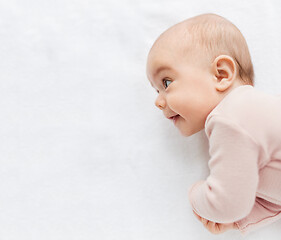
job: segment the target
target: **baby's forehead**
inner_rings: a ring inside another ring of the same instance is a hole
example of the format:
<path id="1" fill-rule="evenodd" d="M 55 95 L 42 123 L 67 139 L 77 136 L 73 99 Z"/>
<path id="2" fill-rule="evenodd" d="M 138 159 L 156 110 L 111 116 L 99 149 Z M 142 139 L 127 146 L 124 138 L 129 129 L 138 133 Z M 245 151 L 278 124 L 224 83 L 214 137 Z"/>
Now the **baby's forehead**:
<path id="1" fill-rule="evenodd" d="M 194 43 L 193 38 L 190 34 L 186 33 L 185 29 L 181 29 L 183 30 L 172 31 L 172 30 L 165 32 L 165 34 L 160 36 L 154 43 L 150 50 L 148 60 L 154 60 L 159 58 L 162 59 L 169 59 L 167 60 L 173 59 L 173 61 L 180 58 L 188 58 L 195 54 L 197 50 L 201 51 L 203 49 L 199 47 L 198 46 L 198 45 Z"/>
<path id="2" fill-rule="evenodd" d="M 178 44 L 178 46 L 168 43 L 165 45 L 154 45 L 150 52 L 149 52 L 147 60 L 147 70 L 153 74 L 154 75 L 161 71 L 172 71 L 174 66 L 178 64 L 184 63 L 188 63 L 189 61 L 193 59 L 193 54 L 185 47 Z"/>
<path id="3" fill-rule="evenodd" d="M 154 62 L 155 63 L 160 63 L 169 61 L 174 58 L 174 59 L 179 57 L 183 52 L 184 51 L 183 40 L 179 39 L 178 40 L 166 39 L 162 38 L 164 39 L 158 40 L 153 44 L 153 45 L 148 55 L 148 62 L 150 63 Z"/>
<path id="4" fill-rule="evenodd" d="M 156 76 L 159 73 L 163 71 L 171 70 L 174 61 L 172 56 L 167 52 L 169 51 L 165 51 L 158 49 L 150 52 L 147 61 L 147 73 L 152 77 Z"/>

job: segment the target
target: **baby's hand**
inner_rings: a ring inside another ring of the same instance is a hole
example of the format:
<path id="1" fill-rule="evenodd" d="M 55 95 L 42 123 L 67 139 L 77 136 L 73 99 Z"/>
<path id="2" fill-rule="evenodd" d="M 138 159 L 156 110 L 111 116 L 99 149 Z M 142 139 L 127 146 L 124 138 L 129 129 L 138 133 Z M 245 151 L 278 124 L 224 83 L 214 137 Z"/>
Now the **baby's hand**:
<path id="1" fill-rule="evenodd" d="M 237 229 L 237 227 L 235 223 L 228 223 L 226 224 L 222 223 L 218 223 L 212 222 L 208 220 L 203 218 L 197 214 L 197 213 L 193 211 L 193 212 L 199 221 L 200 220 L 203 224 L 211 233 L 215 234 L 219 234 L 232 229 Z"/>

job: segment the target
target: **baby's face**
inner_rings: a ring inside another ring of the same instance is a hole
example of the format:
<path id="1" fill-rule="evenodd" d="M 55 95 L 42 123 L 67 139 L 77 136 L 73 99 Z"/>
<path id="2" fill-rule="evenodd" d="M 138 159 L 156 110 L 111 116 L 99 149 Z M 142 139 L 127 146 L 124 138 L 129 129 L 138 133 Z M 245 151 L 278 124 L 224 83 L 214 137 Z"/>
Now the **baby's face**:
<path id="1" fill-rule="evenodd" d="M 165 117 L 172 120 L 183 136 L 190 136 L 204 129 L 206 119 L 208 115 L 219 102 L 220 100 L 214 84 L 215 80 L 208 65 L 200 59 L 192 59 L 192 61 L 188 61 L 179 55 L 175 49 L 176 48 L 168 47 L 164 47 L 152 49 L 148 56 L 147 67 L 147 76 L 152 86 L 159 93 L 154 104 L 161 110 L 162 110 Z"/>

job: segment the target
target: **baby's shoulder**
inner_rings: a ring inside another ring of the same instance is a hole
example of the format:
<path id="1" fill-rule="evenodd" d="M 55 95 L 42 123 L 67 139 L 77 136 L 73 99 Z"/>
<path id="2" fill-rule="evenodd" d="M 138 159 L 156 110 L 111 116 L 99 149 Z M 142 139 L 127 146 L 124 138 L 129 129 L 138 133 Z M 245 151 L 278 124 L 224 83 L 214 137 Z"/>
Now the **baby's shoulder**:
<path id="1" fill-rule="evenodd" d="M 281 96 L 275 96 L 261 91 L 257 89 L 250 85 L 244 85 L 246 86 L 241 86 L 235 89 L 223 98 L 222 100 L 216 107 L 212 113 L 217 114 L 223 115 L 227 117 L 241 116 L 245 116 L 258 114 L 258 115 L 266 113 L 270 108 L 280 111 Z"/>
<path id="2" fill-rule="evenodd" d="M 213 110 L 209 115 L 206 120 L 206 125 L 208 124 L 208 120 L 213 117 L 225 119 L 225 120 L 246 128 L 251 128 L 251 124 L 257 127 L 272 121 L 273 116 L 281 122 L 281 112 L 280 108 L 281 102 L 281 97 L 276 96 L 260 91 L 249 85 L 246 86 L 240 87 L 235 89 L 223 98 L 223 99 Z"/>

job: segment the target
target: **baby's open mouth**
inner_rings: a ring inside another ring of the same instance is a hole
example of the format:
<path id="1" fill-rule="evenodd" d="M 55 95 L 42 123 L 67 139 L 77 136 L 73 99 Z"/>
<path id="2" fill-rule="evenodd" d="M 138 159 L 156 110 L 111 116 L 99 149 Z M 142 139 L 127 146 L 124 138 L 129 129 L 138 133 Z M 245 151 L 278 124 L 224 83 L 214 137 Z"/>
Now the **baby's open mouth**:
<path id="1" fill-rule="evenodd" d="M 177 115 L 173 117 L 173 123 L 175 124 L 179 116 L 180 115 Z"/>
<path id="2" fill-rule="evenodd" d="M 175 123 L 175 121 L 179 115 L 174 115 L 176 116 L 169 117 L 169 119 L 174 121 Z"/>

